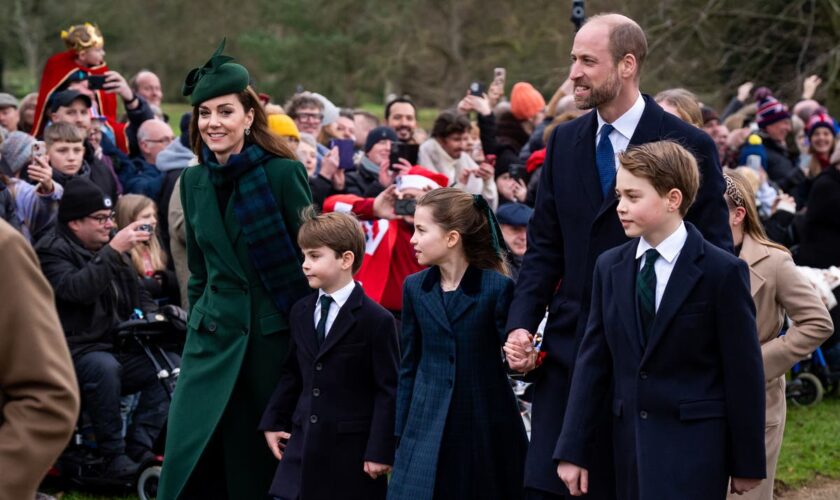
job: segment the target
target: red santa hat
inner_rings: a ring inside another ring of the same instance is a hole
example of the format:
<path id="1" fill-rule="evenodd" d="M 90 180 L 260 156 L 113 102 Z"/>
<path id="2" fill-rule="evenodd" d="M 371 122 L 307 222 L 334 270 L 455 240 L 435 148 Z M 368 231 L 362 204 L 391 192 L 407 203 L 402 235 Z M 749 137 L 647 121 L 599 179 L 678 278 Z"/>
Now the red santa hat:
<path id="1" fill-rule="evenodd" d="M 447 187 L 450 184 L 447 176 L 427 169 L 419 166 L 414 166 L 405 173 L 399 176 L 397 180 L 397 189 L 404 189 L 412 188 L 422 190 L 428 188 L 436 189 L 437 188 Z"/>

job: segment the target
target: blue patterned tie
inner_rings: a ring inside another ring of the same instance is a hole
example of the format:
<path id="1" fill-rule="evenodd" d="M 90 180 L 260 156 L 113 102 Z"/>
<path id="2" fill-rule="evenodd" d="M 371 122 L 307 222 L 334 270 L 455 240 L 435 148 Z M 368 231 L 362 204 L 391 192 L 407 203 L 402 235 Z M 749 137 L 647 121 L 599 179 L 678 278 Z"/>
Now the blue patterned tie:
<path id="1" fill-rule="evenodd" d="M 646 344 L 650 336 L 656 312 L 655 304 L 656 296 L 656 277 L 654 265 L 656 261 L 660 256 L 657 250 L 651 248 L 644 253 L 644 261 L 642 269 L 637 275 L 636 286 L 640 316 L 643 332 L 643 337 Z"/>
<path id="2" fill-rule="evenodd" d="M 611 124 L 604 124 L 601 129 L 599 141 L 596 148 L 596 163 L 598 170 L 603 195 L 606 197 L 609 190 L 615 177 L 615 157 L 613 147 L 608 135 L 615 129 Z"/>

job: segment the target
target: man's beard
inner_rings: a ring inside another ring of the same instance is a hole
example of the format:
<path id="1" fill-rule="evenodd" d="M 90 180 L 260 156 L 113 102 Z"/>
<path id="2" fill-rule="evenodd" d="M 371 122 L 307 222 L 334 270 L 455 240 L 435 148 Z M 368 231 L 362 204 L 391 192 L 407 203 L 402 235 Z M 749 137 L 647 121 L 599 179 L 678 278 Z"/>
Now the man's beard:
<path id="1" fill-rule="evenodd" d="M 413 137 L 413 131 L 410 127 L 402 126 L 395 129 L 396 134 L 401 141 L 410 141 Z"/>
<path id="2" fill-rule="evenodd" d="M 590 95 L 582 101 L 575 100 L 575 104 L 578 109 L 585 110 L 596 108 L 616 98 L 621 90 L 621 82 L 616 71 L 612 71 L 605 83 L 599 87 L 590 86 Z"/>

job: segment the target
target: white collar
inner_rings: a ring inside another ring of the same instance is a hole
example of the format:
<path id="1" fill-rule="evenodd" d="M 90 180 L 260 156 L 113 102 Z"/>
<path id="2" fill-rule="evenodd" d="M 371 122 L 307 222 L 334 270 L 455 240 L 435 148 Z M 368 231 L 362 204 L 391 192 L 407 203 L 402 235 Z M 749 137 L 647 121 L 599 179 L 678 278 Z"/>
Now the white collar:
<path id="1" fill-rule="evenodd" d="M 343 287 L 335 292 L 329 295 L 340 309 L 346 303 L 353 291 L 355 286 L 355 283 L 352 279 L 348 284 Z M 327 295 L 323 289 L 319 289 L 318 301 L 323 295 Z"/>
<path id="2" fill-rule="evenodd" d="M 674 259 L 678 256 L 684 245 L 687 239 L 688 234 L 684 222 L 681 222 L 678 228 L 669 236 L 665 239 L 656 247 L 654 247 L 647 242 L 644 237 L 640 238 L 636 253 L 636 259 L 640 258 L 648 249 L 656 248 L 662 258 L 669 263 L 673 263 Z"/>
<path id="3" fill-rule="evenodd" d="M 633 106 L 611 124 L 612 126 L 628 140 L 630 140 L 637 126 L 640 121 L 645 108 L 645 101 L 640 92 Z M 596 109 L 598 128 L 596 135 L 600 132 L 601 128 L 607 123 Z"/>

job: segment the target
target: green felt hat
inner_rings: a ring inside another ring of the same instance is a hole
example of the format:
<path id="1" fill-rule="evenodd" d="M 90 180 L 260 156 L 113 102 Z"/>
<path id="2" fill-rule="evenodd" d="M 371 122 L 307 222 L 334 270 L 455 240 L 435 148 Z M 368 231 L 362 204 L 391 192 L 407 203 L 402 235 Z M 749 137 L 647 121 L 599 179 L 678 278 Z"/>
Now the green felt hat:
<path id="1" fill-rule="evenodd" d="M 221 55 L 225 46 L 226 38 L 221 43 L 212 56 L 201 68 L 195 68 L 189 72 L 183 85 L 182 92 L 183 96 L 190 96 L 190 104 L 194 106 L 212 98 L 233 93 L 243 92 L 248 86 L 250 79 L 247 69 L 243 66 L 233 62 L 233 57 Z"/>

